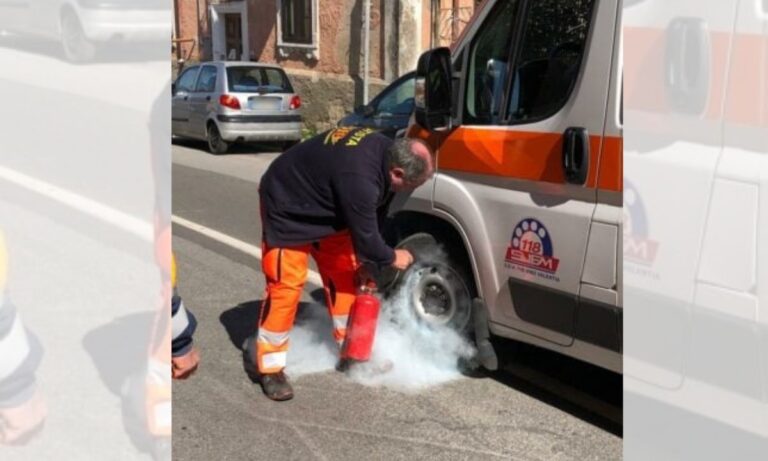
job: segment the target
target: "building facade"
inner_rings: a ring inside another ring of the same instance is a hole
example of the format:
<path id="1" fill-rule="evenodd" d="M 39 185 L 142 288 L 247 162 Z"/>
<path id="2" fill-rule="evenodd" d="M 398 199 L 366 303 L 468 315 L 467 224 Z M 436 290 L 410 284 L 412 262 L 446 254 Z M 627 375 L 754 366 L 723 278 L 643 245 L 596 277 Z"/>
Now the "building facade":
<path id="1" fill-rule="evenodd" d="M 419 55 L 429 47 L 449 44 L 470 17 L 478 0 L 369 0 L 370 18 L 368 47 L 364 38 L 364 11 L 366 0 L 174 0 L 174 57 L 177 63 L 216 59 L 256 61 L 279 64 L 287 71 L 303 101 L 303 113 L 308 128 L 318 131 L 326 129 L 355 107 L 364 103 L 365 61 L 368 63 L 368 99 L 376 94 L 389 82 L 415 68 Z"/>

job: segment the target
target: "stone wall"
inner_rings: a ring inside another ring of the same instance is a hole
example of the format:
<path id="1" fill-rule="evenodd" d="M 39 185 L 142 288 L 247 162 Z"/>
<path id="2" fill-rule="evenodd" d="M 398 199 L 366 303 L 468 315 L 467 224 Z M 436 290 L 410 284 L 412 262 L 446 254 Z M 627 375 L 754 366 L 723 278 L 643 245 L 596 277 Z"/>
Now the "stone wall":
<path id="1" fill-rule="evenodd" d="M 423 41 L 422 21 L 424 6 L 421 0 L 399 0 L 399 41 L 398 74 L 402 75 L 415 69 L 420 55 L 424 47 Z"/>
<path id="2" fill-rule="evenodd" d="M 355 87 L 356 83 L 350 76 L 322 74 L 314 72 L 301 71 L 286 69 L 295 91 L 302 97 L 302 113 L 305 129 L 311 132 L 321 132 L 335 126 L 340 119 L 352 111 L 357 104 L 355 97 Z M 377 95 L 388 83 L 378 79 L 372 79 L 369 89 L 371 97 Z"/>

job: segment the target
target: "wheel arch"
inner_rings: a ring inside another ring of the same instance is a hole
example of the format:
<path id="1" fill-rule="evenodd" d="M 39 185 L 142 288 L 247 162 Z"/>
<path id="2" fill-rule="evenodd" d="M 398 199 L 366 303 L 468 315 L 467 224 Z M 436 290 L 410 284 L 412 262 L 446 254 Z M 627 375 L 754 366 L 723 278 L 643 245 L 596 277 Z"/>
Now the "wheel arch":
<path id="1" fill-rule="evenodd" d="M 472 295 L 483 296 L 483 288 L 479 281 L 479 272 L 469 239 L 459 223 L 452 220 L 449 216 L 441 217 L 421 211 L 405 210 L 398 212 L 391 216 L 387 223 L 384 235 L 388 244 L 395 246 L 398 242 L 411 235 L 422 232 L 432 234 L 438 241 L 444 245 L 446 250 L 455 262 L 469 269 L 473 286 L 469 287 Z"/>
<path id="2" fill-rule="evenodd" d="M 203 128 L 203 132 L 201 134 L 202 139 L 207 141 L 208 137 L 208 130 L 211 125 L 215 126 L 218 131 L 221 137 L 221 129 L 220 122 L 218 121 L 214 112 L 211 112 L 206 115 L 206 117 Z M 231 141 L 226 141 L 229 142 Z"/>
<path id="3" fill-rule="evenodd" d="M 58 20 L 57 24 L 59 36 L 62 32 L 62 25 L 61 23 L 63 19 L 65 14 L 72 14 L 76 17 L 78 21 L 82 21 L 79 14 L 75 3 L 69 0 L 67 1 L 63 1 L 59 7 L 58 12 Z"/>

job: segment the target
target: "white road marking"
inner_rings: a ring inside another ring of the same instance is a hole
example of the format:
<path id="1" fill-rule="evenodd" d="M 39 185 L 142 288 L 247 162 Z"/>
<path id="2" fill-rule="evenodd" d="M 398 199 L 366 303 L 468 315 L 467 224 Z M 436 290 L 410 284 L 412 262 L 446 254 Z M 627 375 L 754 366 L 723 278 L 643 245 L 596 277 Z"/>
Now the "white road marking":
<path id="1" fill-rule="evenodd" d="M 248 243 L 240 240 L 216 230 L 188 220 L 176 215 L 172 215 L 172 221 L 173 223 L 194 231 L 219 242 L 262 260 L 262 251 L 260 247 Z M 319 273 L 309 268 L 307 280 L 310 284 L 321 287 L 323 286 L 321 277 Z"/>
<path id="2" fill-rule="evenodd" d="M 153 224 L 102 203 L 76 193 L 45 182 L 27 175 L 0 165 L 0 178 L 63 204 L 129 232 L 148 242 L 152 242 L 154 238 Z"/>
<path id="3" fill-rule="evenodd" d="M 23 84 L 35 88 L 58 92 L 72 98 L 72 102 L 67 104 L 67 108 L 83 99 L 103 102 L 144 113 L 150 110 L 153 100 L 171 85 L 167 62 L 163 60 L 141 62 L 137 59 L 130 62 L 94 63 L 87 65 L 80 65 L 64 62 L 56 57 L 12 48 L 14 44 L 9 47 L 0 47 L 0 62 L 19 63 L 14 66 L 3 66 L 0 81 Z M 28 41 L 21 36 L 17 36 L 19 46 Z M 115 52 L 110 52 L 106 58 L 115 56 Z M 88 84 L 82 85 L 85 80 Z"/>

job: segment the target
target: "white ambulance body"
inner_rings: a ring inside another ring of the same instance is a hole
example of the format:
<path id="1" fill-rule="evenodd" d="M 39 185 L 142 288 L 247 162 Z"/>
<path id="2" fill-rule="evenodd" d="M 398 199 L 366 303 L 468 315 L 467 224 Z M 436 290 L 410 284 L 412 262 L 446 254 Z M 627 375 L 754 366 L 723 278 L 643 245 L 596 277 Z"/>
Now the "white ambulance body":
<path id="1" fill-rule="evenodd" d="M 764 459 L 768 448 L 768 247 L 768 2 L 761 0 L 674 1 L 645 0 L 624 2 L 624 93 L 626 126 L 624 210 L 624 305 L 626 312 L 624 334 L 624 436 L 633 442 L 625 447 L 625 459 Z"/>
<path id="2" fill-rule="evenodd" d="M 407 136 L 425 138 L 437 152 L 437 172 L 432 180 L 409 196 L 393 214 L 393 239 L 421 252 L 437 243 L 449 252 L 449 262 L 437 260 L 422 274 L 424 279 L 414 297 L 414 307 L 427 320 L 474 327 L 482 363 L 492 368 L 495 360 L 486 332 L 550 349 L 619 372 L 622 367 L 622 229 L 622 168 L 620 4 L 614 0 L 500 0 L 483 2 L 450 53 L 446 48 L 429 51 L 419 59 L 416 120 Z"/>

